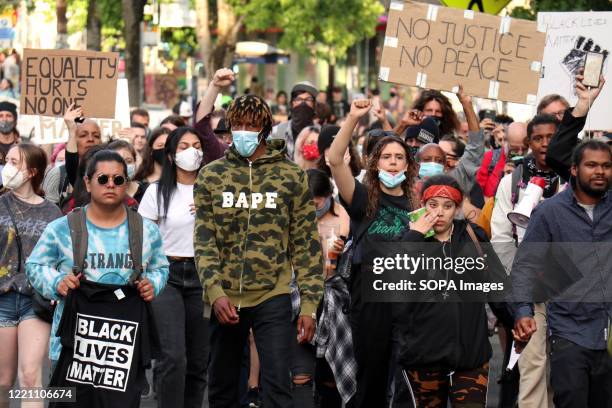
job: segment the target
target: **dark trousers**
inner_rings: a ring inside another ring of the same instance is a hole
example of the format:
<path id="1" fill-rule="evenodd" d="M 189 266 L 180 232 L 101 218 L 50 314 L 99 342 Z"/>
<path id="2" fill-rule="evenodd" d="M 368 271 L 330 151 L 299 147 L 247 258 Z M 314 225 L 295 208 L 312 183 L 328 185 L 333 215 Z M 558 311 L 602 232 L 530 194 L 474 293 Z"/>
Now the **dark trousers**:
<path id="1" fill-rule="evenodd" d="M 314 408 L 314 381 L 316 357 L 316 351 L 315 347 L 308 343 L 303 344 L 299 344 L 297 339 L 297 318 L 294 322 L 294 333 L 296 334 L 292 338 L 292 343 L 291 364 L 290 369 L 292 377 L 301 376 L 309 376 L 311 380 L 304 384 L 292 384 L 292 391 L 295 408 Z"/>
<path id="2" fill-rule="evenodd" d="M 278 295 L 254 307 L 242 308 L 239 314 L 239 323 L 232 325 L 220 325 L 213 311 L 210 321 L 211 348 L 209 398 L 209 408 L 239 408 L 239 382 L 243 352 L 250 328 L 252 328 L 260 361 L 262 374 L 261 385 L 263 393 L 263 405 L 267 408 L 290 408 L 294 406 L 291 392 L 290 379 L 291 342 L 295 340 L 296 335 L 291 319 L 290 295 Z"/>
<path id="3" fill-rule="evenodd" d="M 552 336 L 551 341 L 550 359 L 551 371 L 551 384 L 554 395 L 553 400 L 556 408 L 612 408 L 612 358 L 606 350 L 589 350 L 563 338 Z"/>
<path id="4" fill-rule="evenodd" d="M 391 365 L 392 331 L 394 319 L 393 315 L 394 311 L 391 303 L 383 303 L 365 302 L 363 298 L 361 268 L 355 267 L 351 279 L 351 300 L 350 319 L 355 357 L 357 364 L 357 387 L 355 395 L 347 405 L 351 408 L 357 408 L 384 407 L 388 406 L 388 390 Z"/>
<path id="5" fill-rule="evenodd" d="M 207 383 L 206 379 L 209 351 L 208 319 L 204 319 L 203 312 L 202 288 L 193 261 L 170 263 L 170 275 L 168 283 L 162 292 L 152 303 L 160 338 L 161 356 L 157 361 L 154 370 L 158 408 L 201 408 Z"/>

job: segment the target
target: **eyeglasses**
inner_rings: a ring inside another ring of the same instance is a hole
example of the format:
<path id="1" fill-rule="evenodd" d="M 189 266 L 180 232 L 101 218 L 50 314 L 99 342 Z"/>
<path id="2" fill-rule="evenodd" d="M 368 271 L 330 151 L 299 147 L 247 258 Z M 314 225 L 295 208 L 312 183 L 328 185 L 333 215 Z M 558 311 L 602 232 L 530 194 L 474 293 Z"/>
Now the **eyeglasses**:
<path id="1" fill-rule="evenodd" d="M 126 181 L 126 177 L 125 177 L 121 175 L 116 175 L 112 176 L 112 178 L 114 186 L 119 186 L 123 185 Z M 108 183 L 111 176 L 105 175 L 106 174 L 102 174 L 98 176 L 96 180 L 97 180 L 98 184 L 102 185 L 106 185 Z"/>
<path id="2" fill-rule="evenodd" d="M 293 99 L 293 103 L 297 104 L 308 103 L 313 104 L 315 99 L 312 97 L 303 98 L 299 97 L 295 97 L 297 98 Z"/>

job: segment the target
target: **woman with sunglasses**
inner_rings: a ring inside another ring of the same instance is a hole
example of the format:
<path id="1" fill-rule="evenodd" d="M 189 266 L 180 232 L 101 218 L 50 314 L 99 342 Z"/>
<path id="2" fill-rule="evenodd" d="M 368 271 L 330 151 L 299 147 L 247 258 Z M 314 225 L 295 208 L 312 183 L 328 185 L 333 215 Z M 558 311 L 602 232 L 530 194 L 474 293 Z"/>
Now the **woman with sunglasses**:
<path id="1" fill-rule="evenodd" d="M 493 351 L 488 339 L 487 316 L 484 303 L 476 298 L 468 298 L 466 292 L 461 289 L 422 293 L 428 301 L 402 303 L 398 308 L 398 329 L 400 341 L 399 363 L 402 369 L 400 378 L 396 378 L 396 391 L 395 402 L 399 405 L 414 398 L 418 407 L 446 408 L 448 399 L 453 407 L 485 407 L 489 369 L 488 363 Z M 425 271 L 431 279 L 452 280 L 461 288 L 459 281 L 487 282 L 492 275 L 506 277 L 503 267 L 488 241 L 486 234 L 481 228 L 463 219 L 456 219 L 461 210 L 464 195 L 459 184 L 453 177 L 446 175 L 436 175 L 424 181 L 421 191 L 421 203 L 427 212 L 410 225 L 410 229 L 403 234 L 402 241 L 420 245 L 414 246 L 415 256 L 425 253 L 426 258 L 443 258 L 446 266 L 449 258 L 473 259 L 473 267 L 456 267 L 452 269 L 415 271 L 415 275 Z M 512 320 L 503 303 L 490 303 L 492 309 L 500 320 L 510 324 Z"/>
<path id="2" fill-rule="evenodd" d="M 5 191 L 0 198 L 0 293 L 0 373 L 0 400 L 9 397 L 3 393 L 12 388 L 18 375 L 20 387 L 42 387 L 42 365 L 46 354 L 51 327 L 49 323 L 37 317 L 34 312 L 32 300 L 33 291 L 27 279 L 25 271 L 25 262 L 41 235 L 46 225 L 62 215 L 57 206 L 45 199 L 41 187 L 47 163 L 46 154 L 41 148 L 32 144 L 23 143 L 14 146 L 7 153 L 6 164 L 2 170 L 2 180 Z M 42 407 L 42 403 L 30 406 Z"/>
<path id="3" fill-rule="evenodd" d="M 372 106 L 371 100 L 355 100 L 352 104 L 347 118 L 331 145 L 328 156 L 330 169 L 341 199 L 351 218 L 351 234 L 354 248 L 350 281 L 351 304 L 350 308 L 353 344 L 358 368 L 356 393 L 352 401 L 354 407 L 381 407 L 387 405 L 387 394 L 391 361 L 392 311 L 390 303 L 366 303 L 361 288 L 363 278 L 361 270 L 362 256 L 368 247 L 376 246 L 380 242 L 399 240 L 409 224 L 409 212 L 413 209 L 411 192 L 416 173 L 416 167 L 407 145 L 397 136 L 384 136 L 375 146 L 368 164 L 363 184 L 356 180 L 349 166 L 343 159 L 354 129 L 361 117 L 367 114 Z"/>

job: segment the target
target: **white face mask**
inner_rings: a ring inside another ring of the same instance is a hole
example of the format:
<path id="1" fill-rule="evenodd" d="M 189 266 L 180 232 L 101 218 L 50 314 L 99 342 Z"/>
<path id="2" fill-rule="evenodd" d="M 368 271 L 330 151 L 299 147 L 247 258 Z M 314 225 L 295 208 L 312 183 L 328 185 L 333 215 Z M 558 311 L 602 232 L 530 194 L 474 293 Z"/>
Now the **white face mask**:
<path id="1" fill-rule="evenodd" d="M 190 147 L 183 151 L 176 154 L 175 159 L 176 165 L 183 170 L 188 171 L 195 171 L 199 169 L 203 158 L 203 151 Z"/>
<path id="2" fill-rule="evenodd" d="M 13 190 L 17 189 L 23 185 L 27 180 L 24 172 L 19 170 L 11 164 L 6 164 L 2 170 L 2 183 L 4 187 Z"/>
<path id="3" fill-rule="evenodd" d="M 129 179 L 133 179 L 136 169 L 136 165 L 134 164 L 131 164 L 127 165 L 127 174 Z"/>

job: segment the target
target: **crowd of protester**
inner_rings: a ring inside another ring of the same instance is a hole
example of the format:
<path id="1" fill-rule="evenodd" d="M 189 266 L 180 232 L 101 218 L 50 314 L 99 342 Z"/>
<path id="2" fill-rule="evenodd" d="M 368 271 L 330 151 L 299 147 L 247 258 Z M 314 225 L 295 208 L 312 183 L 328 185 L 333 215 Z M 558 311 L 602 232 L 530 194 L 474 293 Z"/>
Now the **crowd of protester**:
<path id="1" fill-rule="evenodd" d="M 100 128 L 80 107 L 70 106 L 63 117 L 69 133 L 68 142 L 44 147 L 19 141 L 17 105 L 0 101 L 0 162 L 2 169 L 0 221 L 0 408 L 10 388 L 58 385 L 64 359 L 66 315 L 75 307 L 70 292 L 92 290 L 88 282 L 119 285 L 132 284 L 143 302 L 150 303 L 158 345 L 150 381 L 135 381 L 127 388 L 136 397 L 124 406 L 138 406 L 140 398 L 155 398 L 158 407 L 201 407 L 207 390 L 209 407 L 365 407 L 486 407 L 488 384 L 495 380 L 502 384 L 498 407 L 612 407 L 612 299 L 605 297 L 605 285 L 612 275 L 611 135 L 581 135 L 589 110 L 605 84 L 603 77 L 598 88 L 584 87 L 581 74 L 576 77 L 577 104 L 572 108 L 560 95 L 545 96 L 527 124 L 490 110 L 477 111 L 461 85 L 456 96 L 463 110 L 456 113 L 448 95 L 434 90 L 422 90 L 410 106 L 400 88 L 393 87 L 385 101 L 377 89 L 347 99 L 340 87 L 323 92 L 307 81 L 295 84 L 289 94 L 263 90 L 256 80 L 248 93 L 236 97 L 226 108 L 214 110 L 216 97 L 236 80 L 231 69 L 217 70 L 195 111 L 181 103 L 173 114 L 155 125 L 144 108 L 131 111 L 131 126 L 105 141 Z M 365 254 L 386 242 L 432 246 L 434 253 L 451 258 L 466 248 L 472 257 L 485 256 L 489 270 L 499 267 L 509 275 L 515 292 L 529 294 L 542 269 L 564 268 L 567 260 L 554 252 L 529 254 L 529 243 L 608 243 L 608 248 L 571 262 L 577 272 L 601 271 L 602 301 L 571 303 L 531 298 L 501 302 L 459 302 L 442 292 L 436 302 L 372 302 L 367 298 Z M 543 194 L 526 227 L 512 223 L 508 216 L 527 195 L 533 178 L 541 179 Z M 505 368 L 514 349 L 522 354 L 516 366 L 492 378 L 489 365 L 493 351 L 488 337 L 498 334 Z M 132 248 L 132 218 L 141 220 L 142 240 L 138 258 Z M 74 230 L 80 216 L 85 233 L 83 261 Z M 5 75 L 0 83 L 0 97 L 11 97 L 11 79 Z M 48 359 L 55 373 L 50 382 L 42 375 Z M 111 261 L 130 252 L 132 263 Z M 102 405 L 94 389 L 88 400 Z M 422 207 L 423 215 L 415 220 L 410 214 Z"/>

